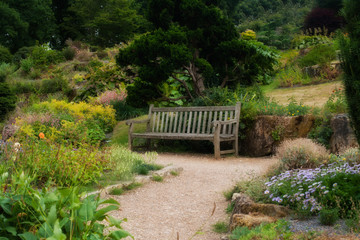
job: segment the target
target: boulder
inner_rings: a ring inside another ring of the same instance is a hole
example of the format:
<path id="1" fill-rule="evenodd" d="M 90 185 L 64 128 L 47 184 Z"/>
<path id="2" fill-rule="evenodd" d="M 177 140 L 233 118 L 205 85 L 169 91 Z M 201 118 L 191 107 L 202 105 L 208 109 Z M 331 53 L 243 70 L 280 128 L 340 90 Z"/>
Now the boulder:
<path id="1" fill-rule="evenodd" d="M 252 157 L 258 157 L 270 155 L 275 152 L 275 148 L 282 140 L 295 138 L 306 137 L 314 125 L 315 121 L 315 117 L 310 115 L 303 116 L 287 117 L 266 115 L 264 116 L 258 116 L 252 128 L 248 129 L 246 133 L 245 132 L 246 138 L 242 141 L 240 141 L 240 150 L 241 154 L 248 155 Z"/>
<path id="2" fill-rule="evenodd" d="M 356 137 L 350 123 L 350 120 L 347 114 L 341 114 L 334 116 L 331 120 L 330 125 L 333 131 L 333 134 L 330 140 L 330 149 L 332 153 L 336 153 L 336 154 L 340 153 L 349 148 L 354 147 L 359 147 L 358 143 L 357 142 Z"/>

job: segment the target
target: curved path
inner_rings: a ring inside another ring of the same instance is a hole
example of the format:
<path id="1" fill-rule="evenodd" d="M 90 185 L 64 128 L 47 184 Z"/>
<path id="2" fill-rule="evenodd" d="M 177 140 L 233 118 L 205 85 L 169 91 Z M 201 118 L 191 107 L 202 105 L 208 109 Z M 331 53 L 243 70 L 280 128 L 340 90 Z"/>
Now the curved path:
<path id="1" fill-rule="evenodd" d="M 160 154 L 156 162 L 165 165 L 171 164 L 183 167 L 183 172 L 178 176 L 167 177 L 163 182 L 151 182 L 138 189 L 129 192 L 124 195 L 118 196 L 110 196 L 120 202 L 121 206 L 120 210 L 112 213 L 113 217 L 129 219 L 121 225 L 134 236 L 136 240 L 186 240 L 190 239 L 199 240 L 219 240 L 221 235 L 213 232 L 210 227 L 218 221 L 228 221 L 228 217 L 225 211 L 228 204 L 223 196 L 223 192 L 234 186 L 236 182 L 247 178 L 252 174 L 264 173 L 269 167 L 276 163 L 276 159 L 266 158 L 238 158 L 232 157 L 215 160 L 212 155 L 193 155 L 183 154 L 179 155 L 171 154 Z M 216 208 L 214 213 L 211 217 L 215 202 Z"/>

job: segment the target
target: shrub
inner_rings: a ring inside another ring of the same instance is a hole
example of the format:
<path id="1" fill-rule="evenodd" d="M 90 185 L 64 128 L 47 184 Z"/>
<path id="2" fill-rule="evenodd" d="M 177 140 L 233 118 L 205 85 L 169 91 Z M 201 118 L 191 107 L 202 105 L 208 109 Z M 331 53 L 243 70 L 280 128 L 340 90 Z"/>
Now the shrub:
<path id="1" fill-rule="evenodd" d="M 21 81 L 16 81 L 11 84 L 11 89 L 14 93 L 18 94 L 29 93 L 38 93 L 40 88 L 41 88 L 41 81 L 25 80 L 19 80 Z"/>
<path id="2" fill-rule="evenodd" d="M 34 65 L 33 60 L 31 58 L 28 58 L 21 60 L 20 63 L 21 68 L 25 73 L 29 74 L 31 71 Z"/>
<path id="3" fill-rule="evenodd" d="M 294 140 L 286 140 L 280 144 L 276 151 L 276 157 L 280 159 L 281 163 L 281 168 L 288 170 L 303 168 L 310 168 L 319 166 L 328 156 L 328 153 L 325 147 L 310 140 L 310 139 L 299 138 Z"/>
<path id="4" fill-rule="evenodd" d="M 163 177 L 158 175 L 153 175 L 152 178 L 153 181 L 159 182 L 163 182 Z"/>
<path id="5" fill-rule="evenodd" d="M 32 62 L 33 60 L 34 67 L 41 69 L 45 69 L 49 65 L 58 63 L 64 60 L 64 57 L 61 52 L 55 50 L 51 50 L 48 46 L 44 45 L 40 45 L 42 46 L 36 46 L 32 49 L 31 56 Z"/>
<path id="6" fill-rule="evenodd" d="M 92 195 L 84 197 L 76 187 L 67 189 L 61 189 L 53 188 L 49 191 L 49 187 L 43 188 L 40 192 L 38 189 L 31 186 L 33 179 L 23 173 L 14 176 L 13 174 L 9 180 L 7 172 L 1 175 L 1 188 L 5 189 L 0 195 L 3 210 L 2 215 L 2 223 L 0 229 L 0 235 L 5 239 L 80 239 L 84 238 L 89 239 L 121 239 L 131 235 L 123 230 L 120 225 L 123 220 L 118 220 L 108 215 L 110 211 L 119 210 L 119 203 L 112 199 L 103 200 L 98 196 Z M 108 220 L 109 224 L 104 224 L 103 219 Z"/>
<path id="7" fill-rule="evenodd" d="M 302 209 L 311 212 L 316 212 L 324 208 L 331 209 L 338 208 L 342 217 L 349 215 L 355 209 L 359 208 L 360 198 L 360 191 L 356 184 L 357 181 L 360 181 L 360 165 L 351 166 L 347 163 L 339 163 L 330 164 L 326 166 L 323 165 L 315 169 L 310 169 L 304 170 L 300 169 L 287 171 L 271 178 L 270 181 L 266 183 L 267 189 L 265 193 L 271 201 L 284 205 L 288 205 L 294 209 Z M 342 159 L 338 161 L 344 162 Z"/>
<path id="8" fill-rule="evenodd" d="M 339 218 L 338 209 L 323 209 L 321 210 L 320 211 L 320 222 L 321 224 L 331 226 L 335 224 L 335 223 Z"/>
<path id="9" fill-rule="evenodd" d="M 11 74 L 15 71 L 15 66 L 12 65 L 7 63 L 0 63 L 0 82 L 2 82 L 6 80 L 7 76 L 9 76 Z"/>
<path id="10" fill-rule="evenodd" d="M 280 88 L 281 87 L 292 87 L 298 85 L 303 85 L 310 84 L 311 80 L 309 76 L 308 75 L 303 73 L 299 67 L 295 66 L 289 66 L 291 67 L 286 67 L 284 70 L 279 72 L 275 77 L 279 83 Z"/>
<path id="11" fill-rule="evenodd" d="M 241 33 L 241 39 L 246 40 L 256 40 L 256 33 L 252 30 L 246 30 L 246 31 Z"/>
<path id="12" fill-rule="evenodd" d="M 95 101 L 96 103 L 104 105 L 109 105 L 114 102 L 117 102 L 124 101 L 126 97 L 126 91 L 121 89 L 117 90 L 111 90 L 106 91 L 96 98 Z"/>
<path id="13" fill-rule="evenodd" d="M 319 119 L 315 121 L 315 125 L 313 129 L 309 132 L 308 136 L 309 138 L 326 147 L 327 148 L 331 147 L 329 146 L 331 137 L 333 135 L 333 131 L 330 125 L 330 119 L 325 117 L 323 120 L 323 118 L 319 118 Z"/>
<path id="14" fill-rule="evenodd" d="M 15 109 L 16 97 L 16 96 L 10 88 L 7 82 L 5 82 L 5 78 L 2 82 L 0 78 L 0 121 L 4 120 L 7 114 L 13 110 Z"/>
<path id="15" fill-rule="evenodd" d="M 76 54 L 76 50 L 75 49 L 70 47 L 67 47 L 63 49 L 62 52 L 62 53 L 64 57 L 67 61 L 73 60 Z"/>
<path id="16" fill-rule="evenodd" d="M 223 222 L 218 222 L 212 226 L 213 231 L 217 233 L 227 233 L 229 231 L 229 227 L 227 223 Z"/>
<path id="17" fill-rule="evenodd" d="M 323 45 L 318 45 L 312 48 L 308 54 L 298 60 L 301 67 L 307 67 L 315 65 L 319 65 L 323 66 L 329 64 L 332 60 L 336 59 L 336 51 L 333 45 L 329 45 L 321 44 Z"/>
<path id="18" fill-rule="evenodd" d="M 44 94 L 54 93 L 60 91 L 62 91 L 66 93 L 69 89 L 69 85 L 67 80 L 61 76 L 55 76 L 55 77 L 47 79 L 43 79 L 41 82 L 41 85 L 40 92 Z"/>
<path id="19" fill-rule="evenodd" d="M 360 164 L 360 150 L 357 148 L 350 148 L 344 151 L 344 152 L 340 154 L 339 158 L 341 159 L 345 159 L 349 164 L 353 165 Z"/>
<path id="20" fill-rule="evenodd" d="M 125 120 L 138 117 L 142 115 L 146 114 L 146 109 L 140 108 L 136 108 L 129 105 L 127 105 L 125 101 L 113 101 L 115 102 L 111 102 L 111 105 L 115 111 L 116 116 L 116 120 L 119 121 Z"/>
<path id="21" fill-rule="evenodd" d="M 300 34 L 302 35 L 296 35 L 292 41 L 292 47 L 298 49 L 304 49 L 315 46 L 320 45 L 328 45 L 332 44 L 332 40 L 329 37 L 321 35 L 314 35 L 312 36 L 306 35 Z"/>
<path id="22" fill-rule="evenodd" d="M 11 63 L 12 59 L 13 56 L 11 54 L 9 50 L 5 47 L 0 45 L 0 64 L 3 63 Z"/>

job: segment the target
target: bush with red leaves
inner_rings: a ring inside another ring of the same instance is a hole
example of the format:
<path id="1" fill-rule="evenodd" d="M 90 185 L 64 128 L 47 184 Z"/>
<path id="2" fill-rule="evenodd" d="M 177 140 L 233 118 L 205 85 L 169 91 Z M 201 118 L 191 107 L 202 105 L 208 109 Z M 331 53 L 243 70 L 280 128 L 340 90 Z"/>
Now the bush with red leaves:
<path id="1" fill-rule="evenodd" d="M 329 34 L 340 28 L 344 25 L 344 20 L 342 17 L 338 16 L 336 12 L 335 11 L 331 9 L 319 8 L 314 8 L 307 16 L 304 23 L 304 30 L 309 32 L 310 35 L 313 35 L 315 33 L 315 29 L 325 29 L 327 30 L 325 34 Z"/>

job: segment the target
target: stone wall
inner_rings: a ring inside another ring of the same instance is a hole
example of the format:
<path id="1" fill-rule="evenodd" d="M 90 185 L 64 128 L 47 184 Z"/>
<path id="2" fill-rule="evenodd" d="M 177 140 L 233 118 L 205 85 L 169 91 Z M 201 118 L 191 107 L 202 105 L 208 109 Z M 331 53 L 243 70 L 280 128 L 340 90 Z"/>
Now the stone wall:
<path id="1" fill-rule="evenodd" d="M 255 157 L 267 156 L 275 153 L 276 148 L 280 142 L 287 139 L 302 138 L 306 138 L 313 127 L 315 122 L 315 117 L 310 115 L 302 116 L 290 117 L 272 116 L 267 115 L 263 116 L 258 116 L 254 123 L 253 127 L 247 130 L 245 134 L 246 138 L 240 142 L 240 154 Z M 348 117 L 346 114 L 340 114 L 333 117 L 331 121 L 331 127 L 334 133 L 330 141 L 330 151 L 337 154 L 350 147 L 358 147 L 356 139 Z"/>

